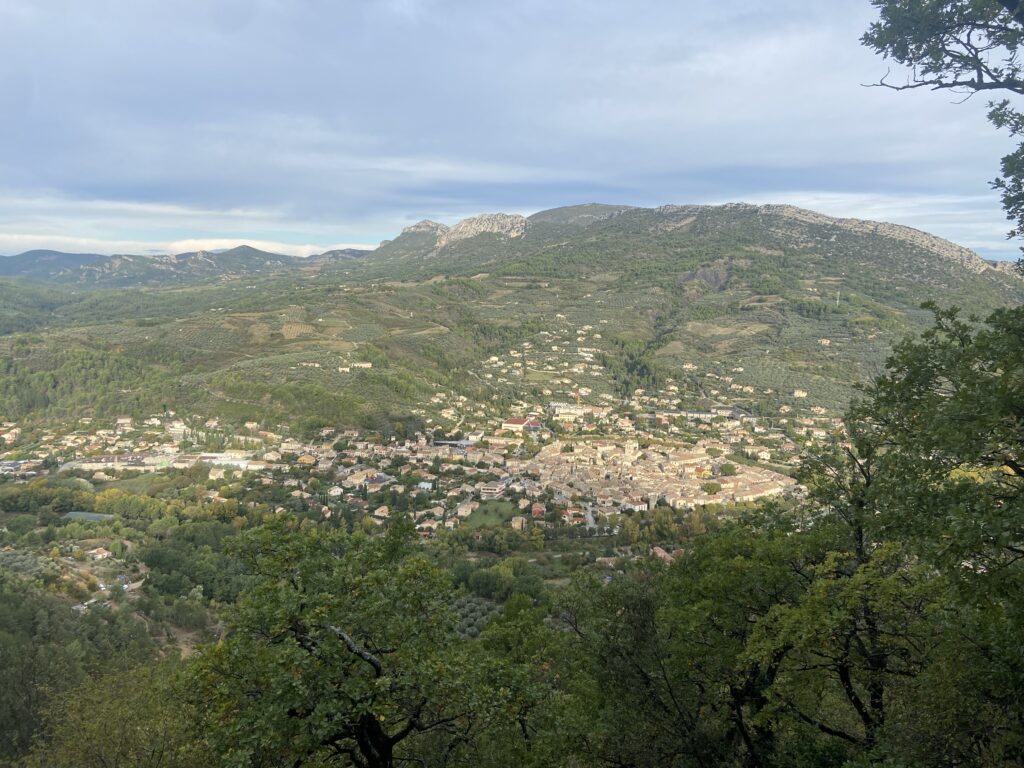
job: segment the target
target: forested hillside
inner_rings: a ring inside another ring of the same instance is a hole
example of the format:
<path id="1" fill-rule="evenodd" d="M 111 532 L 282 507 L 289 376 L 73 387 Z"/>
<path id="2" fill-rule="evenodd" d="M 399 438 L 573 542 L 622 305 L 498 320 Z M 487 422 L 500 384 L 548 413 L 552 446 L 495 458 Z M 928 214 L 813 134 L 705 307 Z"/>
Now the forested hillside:
<path id="1" fill-rule="evenodd" d="M 885 224 L 833 219 L 786 206 L 668 206 L 658 209 L 587 206 L 545 211 L 515 224 L 513 236 L 485 216 L 450 230 L 430 223 L 415 226 L 368 256 L 283 262 L 265 274 L 266 260 L 242 249 L 200 259 L 219 279 L 212 284 L 182 284 L 172 265 L 164 285 L 148 274 L 135 288 L 52 288 L 49 283 L 11 281 L 0 284 L 10 310 L 0 317 L 7 335 L 0 338 L 10 376 L 0 390 L 0 412 L 14 420 L 147 414 L 162 406 L 229 419 L 302 420 L 305 428 L 342 424 L 390 429 L 423 421 L 415 411 L 437 386 L 475 400 L 544 398 L 540 375 L 513 382 L 483 381 L 482 362 L 526 341 L 540 347 L 551 334 L 587 326 L 600 328 L 600 339 L 590 339 L 606 371 L 578 385 L 619 397 L 666 378 L 681 380 L 695 398 L 705 389 L 688 371 L 695 369 L 723 376 L 742 368 L 747 408 L 763 411 L 796 388 L 808 392 L 811 402 L 837 412 L 849 401 L 851 383 L 877 371 L 890 344 L 929 321 L 919 304 L 933 297 L 983 313 L 1022 301 L 1024 281 L 983 261 L 967 250 L 917 231 Z M 352 368 L 352 363 L 373 363 L 373 369 Z"/>

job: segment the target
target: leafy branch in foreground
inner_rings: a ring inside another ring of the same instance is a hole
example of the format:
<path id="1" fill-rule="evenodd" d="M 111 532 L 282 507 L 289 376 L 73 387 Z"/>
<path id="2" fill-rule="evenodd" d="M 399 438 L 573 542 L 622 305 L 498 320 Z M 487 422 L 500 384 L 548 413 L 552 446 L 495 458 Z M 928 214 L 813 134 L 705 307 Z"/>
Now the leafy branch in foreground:
<path id="1" fill-rule="evenodd" d="M 1024 96 L 1024 78 L 1020 54 L 1024 33 L 1024 4 L 1016 0 L 873 0 L 871 4 L 879 10 L 879 17 L 862 37 L 862 42 L 886 58 L 908 67 L 910 71 L 902 83 L 891 83 L 887 75 L 874 85 L 897 90 L 927 88 L 964 94 L 966 99 L 976 93 L 1007 93 L 1014 97 Z M 1001 160 L 1001 176 L 991 183 L 1000 193 L 1007 217 L 1015 223 L 1009 237 L 1024 236 L 1024 142 Z M 1024 134 L 1024 116 L 1009 98 L 990 102 L 989 120 L 998 128 L 1005 129 L 1015 140 Z"/>

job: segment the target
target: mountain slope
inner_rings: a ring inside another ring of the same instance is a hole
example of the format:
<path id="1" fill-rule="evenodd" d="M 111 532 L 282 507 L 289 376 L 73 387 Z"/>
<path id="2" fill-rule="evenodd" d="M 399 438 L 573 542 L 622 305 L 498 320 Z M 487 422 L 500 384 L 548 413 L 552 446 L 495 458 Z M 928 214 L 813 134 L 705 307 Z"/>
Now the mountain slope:
<path id="1" fill-rule="evenodd" d="M 35 334 L 0 337 L 3 350 L 18 349 L 18 370 L 37 373 L 46 390 L 16 389 L 0 409 L 17 418 L 126 407 L 118 392 L 132 392 L 140 409 L 154 405 L 142 382 L 160 382 L 161 395 L 186 411 L 229 417 L 392 425 L 429 417 L 445 421 L 431 401 L 436 392 L 458 394 L 496 413 L 517 399 L 533 403 L 574 398 L 582 390 L 606 403 L 629 396 L 637 388 L 667 388 L 686 403 L 727 397 L 754 412 L 778 415 L 780 407 L 842 409 L 855 384 L 877 371 L 893 342 L 931 322 L 922 301 L 962 306 L 977 314 L 1024 302 L 1024 280 L 958 246 L 907 227 L 831 218 L 792 207 L 739 205 L 665 207 L 576 206 L 523 217 L 487 214 L 450 227 L 425 220 L 365 256 L 304 260 L 243 249 L 223 254 L 189 254 L 184 257 L 113 257 L 91 282 L 82 277 L 98 267 L 83 265 L 70 290 L 29 316 L 10 315 L 7 332 L 33 329 Z M 16 283 L 4 283 L 8 303 L 32 306 Z M 79 358 L 66 359 L 77 348 L 101 375 L 85 376 Z M 91 380 L 105 392 L 80 392 L 74 388 Z M 90 288 L 121 284 L 134 290 Z"/>
<path id="2" fill-rule="evenodd" d="M 0 276 L 19 276 L 40 279 L 54 278 L 64 273 L 69 273 L 107 258 L 98 254 L 85 254 L 67 253 L 51 250 L 32 250 L 13 256 L 0 258 Z"/>
<path id="3" fill-rule="evenodd" d="M 531 224 L 549 223 L 554 224 L 565 224 L 579 226 L 586 226 L 600 220 L 607 219 L 626 211 L 635 210 L 635 206 L 591 203 L 550 209 L 538 212 L 527 217 Z"/>
<path id="4" fill-rule="evenodd" d="M 513 237 L 499 227 L 476 226 L 469 237 L 453 239 L 447 229 L 411 227 L 394 240 L 385 243 L 361 264 L 366 276 L 424 280 L 437 275 L 474 275 L 482 272 L 517 277 L 585 277 L 606 272 L 623 281 L 695 290 L 694 270 L 713 268 L 737 291 L 813 298 L 827 287 L 808 284 L 816 279 L 840 284 L 834 287 L 897 298 L 904 293 L 911 306 L 952 289 L 954 297 L 967 295 L 989 307 L 1020 300 L 1020 285 L 1014 275 L 985 261 L 967 249 L 910 227 L 851 219 L 837 219 L 790 206 L 759 206 L 733 204 L 721 206 L 665 206 L 655 209 L 594 206 L 577 206 L 534 214 Z M 726 285 L 717 280 L 713 289 L 720 290 Z"/>
<path id="5" fill-rule="evenodd" d="M 331 250 L 308 257 L 307 261 L 313 263 L 329 263 L 336 260 L 358 259 L 366 256 L 373 251 L 369 249 L 353 248 L 345 248 Z"/>

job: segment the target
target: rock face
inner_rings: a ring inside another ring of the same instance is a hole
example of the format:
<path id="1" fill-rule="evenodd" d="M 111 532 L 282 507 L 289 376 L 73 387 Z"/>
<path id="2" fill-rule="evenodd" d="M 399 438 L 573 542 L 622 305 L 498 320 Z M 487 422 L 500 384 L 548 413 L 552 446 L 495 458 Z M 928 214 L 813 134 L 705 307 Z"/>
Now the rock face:
<path id="1" fill-rule="evenodd" d="M 835 226 L 848 231 L 860 234 L 877 234 L 896 240 L 904 241 L 946 260 L 951 261 L 972 272 L 979 273 L 991 268 L 978 254 L 971 250 L 948 241 L 907 226 L 854 219 L 845 219 L 835 218 L 789 205 L 766 205 L 758 207 L 759 212 L 809 223 Z"/>
<path id="2" fill-rule="evenodd" d="M 407 227 L 402 230 L 402 234 L 425 233 L 431 233 L 440 236 L 449 231 L 449 227 L 440 223 L 425 219 Z"/>
<path id="3" fill-rule="evenodd" d="M 986 263 L 996 271 L 1002 274 L 1019 279 L 1024 279 L 1024 275 L 1017 269 L 1017 265 L 1015 261 L 990 261 Z"/>
<path id="4" fill-rule="evenodd" d="M 477 216 L 461 221 L 451 228 L 441 233 L 438 239 L 438 246 L 442 247 L 448 244 L 486 233 L 492 233 L 509 238 L 516 238 L 521 237 L 526 233 L 528 222 L 526 218 L 521 215 L 498 213 Z"/>

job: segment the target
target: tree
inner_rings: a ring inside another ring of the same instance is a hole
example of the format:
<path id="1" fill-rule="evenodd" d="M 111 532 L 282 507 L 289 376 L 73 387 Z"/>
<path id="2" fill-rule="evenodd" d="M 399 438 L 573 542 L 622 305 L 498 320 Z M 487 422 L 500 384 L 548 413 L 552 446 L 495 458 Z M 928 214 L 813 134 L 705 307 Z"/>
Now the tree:
<path id="1" fill-rule="evenodd" d="M 516 593 L 510 596 L 500 614 L 486 624 L 475 647 L 475 682 L 480 688 L 495 692 L 491 718 L 477 734 L 465 764 L 474 768 L 515 766 L 548 766 L 558 764 L 566 750 L 563 731 L 554 723 L 561 717 L 572 716 L 576 712 L 558 682 L 557 668 L 567 657 L 567 634 L 553 628 L 547 621 L 547 611 L 525 595 Z"/>
<path id="2" fill-rule="evenodd" d="M 969 97 L 978 92 L 1024 96 L 1024 74 L 1019 54 L 1024 35 L 1024 4 L 1019 0 L 870 0 L 881 14 L 863 36 L 862 43 L 887 58 L 911 69 L 902 84 L 889 82 L 887 73 L 876 85 L 899 90 L 922 88 L 951 91 Z M 1012 137 L 1021 139 L 1020 146 L 1001 160 L 1001 176 L 991 183 L 999 191 L 1007 217 L 1014 222 L 1010 237 L 1024 236 L 1024 115 L 1008 98 L 990 102 L 989 120 L 998 128 L 1007 130 Z"/>
<path id="3" fill-rule="evenodd" d="M 747 657 L 763 664 L 775 660 L 780 672 L 767 693 L 774 704 L 776 721 L 802 738 L 825 737 L 852 756 L 862 752 L 875 755 L 883 746 L 895 704 L 927 664 L 935 633 L 929 624 L 925 607 L 936 599 L 937 584 L 898 541 L 880 540 L 873 524 L 884 499 L 879 482 L 880 436 L 872 423 L 847 420 L 848 442 L 806 458 L 801 479 L 808 491 L 804 508 L 805 550 L 814 553 L 799 566 L 807 587 L 796 601 L 775 606 L 769 616 L 754 629 Z"/>
<path id="4" fill-rule="evenodd" d="M 467 665 L 458 644 L 451 604 L 450 576 L 415 551 L 409 526 L 392 524 L 386 536 L 371 539 L 323 529 L 299 530 L 296 519 L 276 518 L 261 528 L 240 536 L 235 551 L 251 571 L 253 583 L 229 613 L 225 640 L 203 650 L 192 674 L 196 705 L 207 727 L 211 744 L 224 765 L 290 766 L 306 763 L 387 768 L 427 745 L 438 754 L 454 753 L 488 710 L 467 682 Z"/>
<path id="5" fill-rule="evenodd" d="M 91 677 L 61 697 L 46 713 L 42 739 L 38 741 L 26 765 L 52 768 L 189 768 L 211 762 L 190 722 L 190 710 L 174 686 L 175 664 L 165 662 Z"/>
<path id="6" fill-rule="evenodd" d="M 150 659 L 155 648 L 143 624 L 127 613 L 119 611 L 93 610 L 78 617 L 70 611 L 66 601 L 46 592 L 5 568 L 0 568 L 0 764 L 15 760 L 24 754 L 38 726 L 41 714 L 60 695 L 100 669 L 109 671 Z"/>
<path id="7" fill-rule="evenodd" d="M 1024 462 L 1021 424 L 1024 420 L 1024 308 L 997 310 L 983 324 L 961 321 L 958 310 L 929 306 L 935 314 L 935 325 L 918 340 L 909 340 L 897 346 L 887 364 L 887 372 L 865 389 L 871 399 L 853 409 L 851 418 L 875 425 L 885 439 L 886 507 L 882 512 L 885 534 L 912 540 L 921 554 L 958 580 L 985 581 L 985 591 L 1017 597 L 1024 586 Z"/>
<path id="8" fill-rule="evenodd" d="M 958 311 L 933 308 L 936 325 L 919 339 L 902 342 L 887 362 L 887 371 L 864 390 L 869 397 L 852 408 L 846 419 L 848 438 L 844 444 L 805 463 L 810 517 L 815 530 L 835 529 L 829 555 L 814 571 L 814 581 L 798 606 L 777 612 L 775 624 L 762 627 L 767 648 L 786 647 L 800 674 L 786 667 L 784 678 L 797 688 L 772 692 L 793 707 L 809 692 L 819 692 L 808 703 L 818 715 L 796 714 L 864 750 L 922 764 L 1014 765 L 1024 757 L 1024 664 L 1018 640 L 1024 630 L 1024 473 L 1021 463 L 1024 386 L 1024 308 L 999 310 L 982 323 L 960 321 Z"/>
<path id="9" fill-rule="evenodd" d="M 803 538 L 795 537 L 793 524 L 773 510 L 765 514 L 748 517 L 695 541 L 690 552 L 669 568 L 656 561 L 642 561 L 604 587 L 594 575 L 581 573 L 560 597 L 560 614 L 569 631 L 568 647 L 562 651 L 566 688 L 574 697 L 578 720 L 564 728 L 563 739 L 568 751 L 588 756 L 597 765 L 650 766 L 757 766 L 794 764 L 782 760 L 772 764 L 779 724 L 767 717 L 767 690 L 777 676 L 784 651 L 775 659 L 747 662 L 743 655 L 754 630 L 771 611 L 796 599 L 805 589 L 801 563 Z"/>

